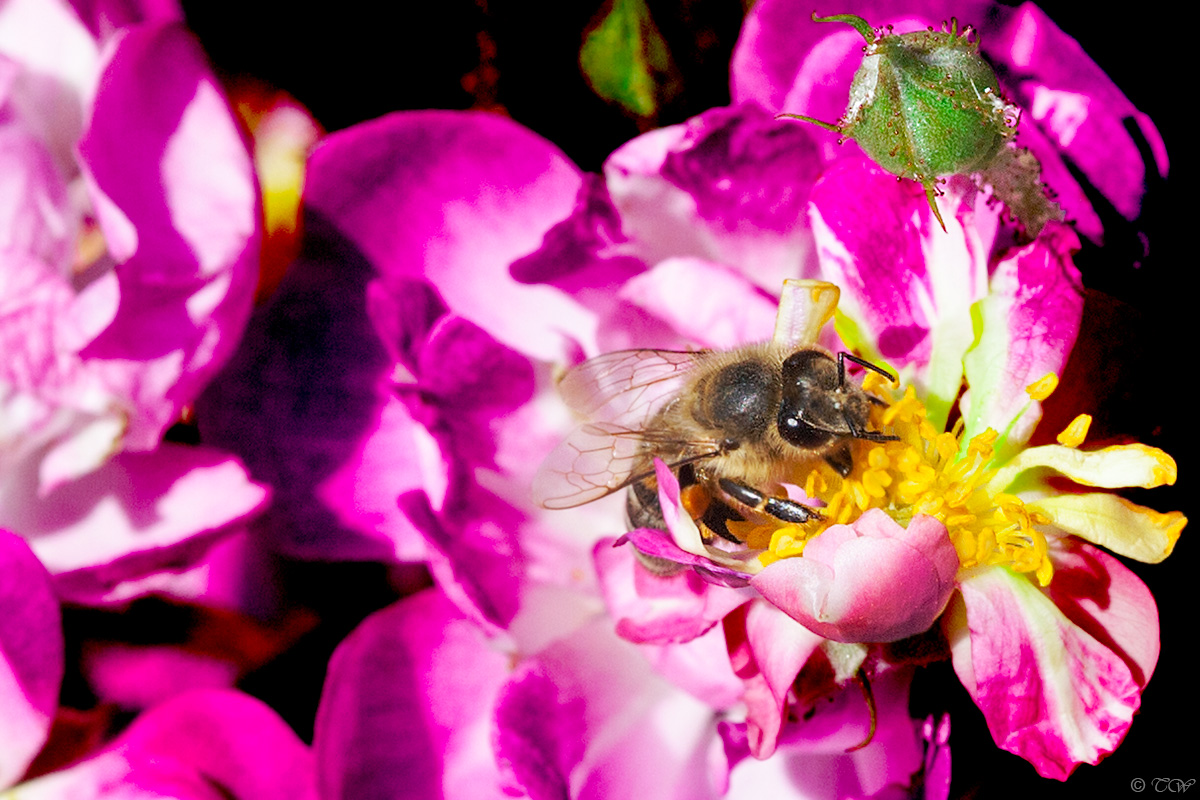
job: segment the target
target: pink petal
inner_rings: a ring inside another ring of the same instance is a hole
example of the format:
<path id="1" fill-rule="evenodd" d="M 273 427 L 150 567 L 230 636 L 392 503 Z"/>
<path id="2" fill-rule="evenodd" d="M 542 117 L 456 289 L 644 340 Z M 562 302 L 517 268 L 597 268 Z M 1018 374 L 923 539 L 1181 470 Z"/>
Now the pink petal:
<path id="1" fill-rule="evenodd" d="M 396 114 L 328 136 L 310 160 L 305 193 L 306 207 L 326 217 L 387 280 L 422 275 L 434 284 L 452 310 L 480 325 L 500 341 L 530 356 L 564 362 L 576 344 L 594 341 L 594 321 L 584 308 L 556 288 L 518 283 L 509 275 L 509 264 L 539 248 L 546 231 L 571 213 L 582 182 L 578 170 L 550 143 L 497 115 L 429 111 Z"/>
<path id="2" fill-rule="evenodd" d="M 612 539 L 604 539 L 596 544 L 594 551 L 596 568 L 609 613 L 615 622 L 617 635 L 634 642 L 686 642 L 706 632 L 732 610 L 748 600 L 745 591 L 711 584 L 694 571 L 681 567 L 672 574 L 656 574 L 643 565 L 633 547 L 614 547 Z"/>
<path id="3" fill-rule="evenodd" d="M 997 745 L 1028 760 L 1042 776 L 1064 780 L 1081 762 L 1094 764 L 1119 746 L 1140 703 L 1140 689 L 1125 661 L 1063 615 L 1027 578 L 1000 568 L 986 568 L 968 577 L 961 585 L 962 599 L 947 618 L 955 670 L 983 713 Z"/>
<path id="4" fill-rule="evenodd" d="M 611 636 L 610 622 L 598 621 L 579 630 L 523 664 L 505 690 L 497 707 L 498 755 L 516 785 L 512 791 L 525 791 L 533 798 L 561 797 L 569 785 L 570 796 L 588 800 L 613 797 L 687 797 L 701 800 L 717 796 L 710 781 L 709 761 L 717 756 L 713 711 L 708 705 L 674 689 L 654 674 L 636 646 Z"/>
<path id="5" fill-rule="evenodd" d="M 774 753 L 788 707 L 787 698 L 800 670 L 821 644 L 822 638 L 796 622 L 768 603 L 760 602 L 749 603 L 725 621 L 730 648 L 730 659 L 737 675 L 746 682 L 744 701 L 747 706 L 748 744 L 750 752 L 755 758 L 764 759 Z"/>
<path id="6" fill-rule="evenodd" d="M 928 630 L 943 610 L 953 590 L 960 561 L 942 523 L 927 515 L 917 515 L 905 530 L 883 512 L 873 508 L 851 526 L 834 525 L 808 543 L 803 557 L 782 559 L 771 564 L 750 580 L 765 598 L 812 631 L 827 638 L 845 642 L 892 642 Z"/>
<path id="7" fill-rule="evenodd" d="M 1160 651 L 1158 612 L 1154 598 L 1145 584 L 1116 558 L 1091 545 L 1071 539 L 1069 548 L 1051 553 L 1055 568 L 1054 577 L 1046 591 L 1059 610 L 1073 623 L 1122 658 L 1131 671 L 1133 680 L 1141 687 L 1145 687 L 1154 671 Z"/>
<path id="8" fill-rule="evenodd" d="M 490 711 L 509 672 L 509 657 L 489 644 L 477 627 L 460 616 L 441 594 L 431 589 L 369 616 L 339 647 L 331 661 L 317 715 L 314 742 L 321 798 L 331 800 L 402 794 L 417 797 L 504 798 L 491 745 Z"/>
<path id="9" fill-rule="evenodd" d="M 696 257 L 731 266 L 764 291 L 776 294 L 785 278 L 810 277 L 813 272 L 811 236 L 804 219 L 808 195 L 820 164 L 810 131 L 798 126 L 780 125 L 759 108 L 750 105 L 709 110 L 685 123 L 638 137 L 612 153 L 603 170 L 612 198 L 622 217 L 622 229 L 633 242 L 632 251 L 650 265 L 670 256 Z"/>
<path id="10" fill-rule="evenodd" d="M 726 349 L 771 339 L 777 302 L 749 283 L 741 273 L 731 268 L 696 258 L 667 258 L 650 270 L 626 282 L 620 291 L 622 297 L 646 313 L 660 318 L 687 341 L 705 348 Z"/>
<path id="11" fill-rule="evenodd" d="M 103 752 L 75 766 L 20 786 L 20 797 L 36 800 L 56 800 L 63 797 L 114 800 L 148 800 L 155 798 L 178 800 L 317 800 L 313 756 L 288 725 L 260 701 L 231 690 L 196 690 L 179 696 L 144 713 Z"/>
<path id="12" fill-rule="evenodd" d="M 122 453 L 88 476 L 53 490 L 45 499 L 23 505 L 13 521 L 54 576 L 59 596 L 87 604 L 122 601 L 142 593 L 138 581 L 158 571 L 175 568 L 198 557 L 220 538 L 232 532 L 235 526 L 263 508 L 268 498 L 268 489 L 250 480 L 243 466 L 236 459 L 210 448 L 165 444 L 148 453 Z"/>
<path id="13" fill-rule="evenodd" d="M 57 708 L 59 692 L 64 670 L 64 647 L 59 608 L 47 573 L 22 538 L 0 529 L 0 706 L 5 710 L 0 716 L 0 787 L 10 786 L 23 774 L 46 740 Z"/>
<path id="14" fill-rule="evenodd" d="M 104 68 L 88 127 L 79 147 L 96 212 L 110 251 L 119 260 L 120 304 L 112 324 L 83 351 L 114 393 L 128 399 L 133 409 L 126 443 L 132 448 L 150 448 L 231 354 L 250 310 L 255 285 L 260 231 L 258 198 L 250 158 L 233 116 L 197 42 L 179 25 L 159 24 L 130 29 L 121 37 Z"/>
<path id="15" fill-rule="evenodd" d="M 1008 255 L 994 268 L 990 292 L 978 310 L 983 320 L 983 333 L 973 350 L 963 359 L 970 388 L 963 405 L 967 439 L 989 427 L 1007 436 L 1009 448 L 1026 442 L 1041 416 L 1040 403 L 1032 402 L 1025 388 L 1049 374 L 1061 375 L 1077 335 L 1083 311 L 1083 285 L 1071 257 L 1079 248 L 1079 239 L 1069 227 L 1051 221 L 1036 241 Z"/>

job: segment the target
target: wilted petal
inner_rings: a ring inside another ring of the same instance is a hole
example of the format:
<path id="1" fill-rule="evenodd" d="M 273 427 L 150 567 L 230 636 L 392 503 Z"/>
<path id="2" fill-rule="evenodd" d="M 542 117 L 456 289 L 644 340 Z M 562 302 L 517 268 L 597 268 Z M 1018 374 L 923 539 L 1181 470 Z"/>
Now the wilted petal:
<path id="1" fill-rule="evenodd" d="M 751 584 L 768 600 L 816 634 L 842 642 L 892 642 L 928 630 L 944 608 L 952 592 L 960 560 L 943 524 L 931 516 L 917 515 L 905 529 L 877 508 L 865 512 L 853 525 L 833 525 L 808 543 L 803 556 L 776 560 L 751 579 Z"/>
<path id="2" fill-rule="evenodd" d="M 385 280 L 423 276 L 434 284 L 451 309 L 481 326 L 497 339 L 527 355 L 564 362 L 581 343 L 593 349 L 595 320 L 589 311 L 557 288 L 519 283 L 509 274 L 510 263 L 537 250 L 546 232 L 572 212 L 581 183 L 579 171 L 553 145 L 507 119 L 495 115 L 426 111 L 395 114 L 329 135 L 311 157 L 305 192 L 306 209 L 324 217 L 361 252 Z"/>
<path id="3" fill-rule="evenodd" d="M 317 717 L 313 744 L 322 799 L 331 800 L 394 796 L 399 791 L 410 797 L 504 798 L 491 744 L 490 711 L 509 670 L 509 657 L 489 644 L 478 627 L 461 616 L 439 592 L 430 589 L 371 615 L 341 644 L 331 660 Z"/>
<path id="4" fill-rule="evenodd" d="M 965 423 L 964 442 L 989 427 L 1006 437 L 1006 448 L 998 448 L 1002 460 L 1010 450 L 1027 441 L 1041 415 L 1040 403 L 1031 400 L 1025 388 L 1049 374 L 1060 375 L 1078 333 L 1083 310 L 1083 288 L 1071 255 L 1079 249 L 1079 239 L 1069 227 L 1051 221 L 1037 240 L 1000 261 L 992 275 L 990 291 L 979 307 L 983 330 L 978 342 L 963 359 L 970 390 L 963 401 Z"/>
<path id="5" fill-rule="evenodd" d="M 1054 525 L 1066 532 L 1105 548 L 1117 554 L 1148 563 L 1159 563 L 1170 554 L 1188 520 L 1179 512 L 1158 512 L 1108 493 L 1054 495 L 1041 499 L 1030 505 L 1051 519 Z"/>
<path id="6" fill-rule="evenodd" d="M 313 755 L 286 723 L 264 704 L 253 698 L 230 690 L 198 690 L 178 696 L 144 713 L 103 752 L 77 765 L 20 786 L 18 796 L 35 800 L 56 800 L 67 797 L 83 800 L 252 800 L 317 800 Z"/>
<path id="7" fill-rule="evenodd" d="M 64 647 L 59 608 L 47 572 L 20 537 L 0 529 L 0 705 L 4 710 L 0 717 L 0 787 L 8 787 L 23 774 L 45 741 L 55 714 L 64 668 Z"/>
<path id="8" fill-rule="evenodd" d="M 1048 445 L 1023 449 L 1002 467 L 988 483 L 998 491 L 1008 487 L 1024 472 L 1040 468 L 1048 468 L 1082 485 L 1101 488 L 1121 488 L 1130 487 L 1153 488 L 1165 485 L 1173 485 L 1177 476 L 1177 464 L 1168 454 L 1157 448 L 1136 443 L 1129 445 L 1116 445 L 1093 451 L 1083 451 L 1076 448 L 1057 445 Z"/>
<path id="9" fill-rule="evenodd" d="M 1123 738 L 1140 703 L 1140 689 L 1125 661 L 1063 615 L 1051 600 L 1027 579 L 1002 568 L 981 569 L 961 583 L 962 601 L 953 605 L 948 624 L 955 671 L 982 711 L 997 745 L 1028 760 L 1042 776 L 1064 780 L 1079 763 L 1095 763 L 1115 749 Z"/>

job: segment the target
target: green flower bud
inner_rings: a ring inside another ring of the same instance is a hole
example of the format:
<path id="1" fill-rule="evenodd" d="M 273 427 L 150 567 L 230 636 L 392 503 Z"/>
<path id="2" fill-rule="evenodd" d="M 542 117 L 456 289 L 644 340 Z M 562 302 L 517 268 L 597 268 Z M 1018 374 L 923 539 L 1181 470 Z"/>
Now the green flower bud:
<path id="1" fill-rule="evenodd" d="M 780 115 L 808 121 L 838 132 L 844 137 L 853 138 L 868 155 L 890 173 L 921 182 L 937 219 L 942 222 L 935 201 L 937 178 L 950 175 L 982 172 L 992 165 L 1015 131 L 1019 109 L 1001 99 L 996 74 L 981 56 L 968 26 L 960 33 L 955 19 L 945 31 L 928 30 L 898 35 L 875 30 L 862 18 L 851 14 L 819 18 L 814 14 L 814 22 L 839 21 L 853 25 L 867 40 L 864 58 L 853 79 L 847 109 L 837 125 L 798 115 Z"/>

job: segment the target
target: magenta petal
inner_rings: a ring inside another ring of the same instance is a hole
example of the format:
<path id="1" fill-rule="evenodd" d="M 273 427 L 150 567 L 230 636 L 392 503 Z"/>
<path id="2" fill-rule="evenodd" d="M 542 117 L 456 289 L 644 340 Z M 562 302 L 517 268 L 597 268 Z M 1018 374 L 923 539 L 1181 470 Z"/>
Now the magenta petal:
<path id="1" fill-rule="evenodd" d="M 1123 659 L 1069 620 L 1025 577 L 1000 568 L 986 568 L 961 582 L 962 602 L 948 617 L 948 633 L 952 646 L 954 668 L 986 718 L 991 733 L 998 746 L 1028 760 L 1042 776 L 1065 780 L 1079 763 L 1096 763 L 1120 744 L 1140 703 L 1140 689 Z"/>
<path id="2" fill-rule="evenodd" d="M 635 529 L 617 540 L 614 546 L 619 546 L 629 541 L 640 552 L 651 557 L 672 561 L 692 568 L 706 580 L 714 583 L 733 588 L 741 588 L 748 584 L 748 574 L 715 563 L 706 558 L 682 550 L 666 532 L 654 529 Z"/>
<path id="3" fill-rule="evenodd" d="M 260 213 L 251 160 L 231 112 L 197 42 L 179 25 L 161 24 L 130 28 L 119 40 L 99 82 L 88 129 L 79 146 L 100 224 L 110 249 L 120 264 L 120 305 L 113 323 L 82 352 L 85 357 L 99 360 L 110 388 L 129 400 L 136 412 L 131 418 L 126 442 L 133 448 L 151 448 L 185 403 L 191 402 L 232 351 L 249 313 L 255 285 L 260 233 Z"/>
<path id="4" fill-rule="evenodd" d="M 1145 687 L 1154 671 L 1160 651 L 1158 612 L 1154 597 L 1142 581 L 1116 558 L 1086 543 L 1070 540 L 1070 547 L 1052 554 L 1055 568 L 1054 577 L 1046 591 L 1054 603 L 1069 620 L 1123 659 L 1140 687 Z"/>
<path id="5" fill-rule="evenodd" d="M 728 613 L 749 598 L 745 591 L 734 590 L 705 581 L 693 570 L 682 568 L 673 574 L 655 574 L 641 564 L 633 547 L 612 547 L 612 540 L 606 539 L 597 543 L 594 552 L 596 568 L 610 616 L 615 620 L 617 635 L 634 642 L 687 642 L 709 630 Z"/>
<path id="6" fill-rule="evenodd" d="M 784 110 L 784 97 L 792 90 L 795 78 L 806 59 L 821 56 L 814 48 L 821 40 L 841 33 L 844 27 L 830 23 L 815 24 L 811 18 L 812 9 L 794 0 L 758 0 L 747 17 L 732 60 L 731 75 L 733 97 L 737 101 L 754 100 L 772 112 Z M 846 0 L 834 9 L 821 9 L 822 14 L 853 14 L 865 17 L 871 25 L 882 26 L 906 19 L 913 20 L 914 30 L 929 25 L 937 25 L 953 16 L 965 23 L 979 25 L 992 4 L 978 0 L 953 1 L 947 0 L 925 0 L 906 2 L 881 2 L 877 0 Z M 846 81 L 841 90 L 841 105 L 829 121 L 834 123 L 844 109 L 849 87 L 849 78 L 858 64 L 857 59 L 846 66 Z M 857 38 L 857 53 L 861 53 L 862 37 L 849 30 L 849 35 Z M 791 112 L 812 114 L 806 109 L 787 108 Z"/>
<path id="7" fill-rule="evenodd" d="M 73 767 L 25 784 L 19 790 L 20 797 L 35 800 L 57 800 L 61 798 L 93 798 L 199 800 L 317 800 L 313 755 L 286 723 L 261 701 L 231 690 L 198 690 L 183 694 L 144 713 L 103 752 Z"/>
<path id="8" fill-rule="evenodd" d="M 21 517 L 14 522 L 55 577 L 56 587 L 61 597 L 87 604 L 121 601 L 148 591 L 137 582 L 156 572 L 185 565 L 205 552 L 214 542 L 263 508 L 269 496 L 267 488 L 251 481 L 239 460 L 210 448 L 165 444 L 148 453 L 122 453 L 86 477 L 57 488 L 42 500 L 27 503 L 19 509 Z"/>
<path id="9" fill-rule="evenodd" d="M 746 606 L 726 624 L 745 636 L 730 636 L 730 658 L 737 675 L 746 681 L 744 701 L 747 706 L 747 729 L 749 751 L 756 758 L 763 759 L 774 753 L 787 709 L 787 697 L 800 670 L 822 641 L 822 637 L 810 631 L 768 603 L 757 601 Z"/>
<path id="10" fill-rule="evenodd" d="M 0 529 L 0 709 L 0 787 L 7 787 L 20 778 L 45 741 L 57 708 L 59 692 L 64 670 L 64 646 L 59 607 L 50 584 L 50 577 L 23 539 Z"/>
<path id="11" fill-rule="evenodd" d="M 824 278 L 842 288 L 840 309 L 860 324 L 881 356 L 896 365 L 912 364 L 923 368 L 934 356 L 938 323 L 966 318 L 971 303 L 986 293 L 987 248 L 971 224 L 959 224 L 956 218 L 947 218 L 951 233 L 943 232 L 932 215 L 920 184 L 899 180 L 865 159 L 851 158 L 836 162 L 814 186 L 812 207 L 813 225 Z M 963 350 L 971 343 L 968 323 Z"/>
<path id="12" fill-rule="evenodd" d="M 583 307 L 554 287 L 518 283 L 509 273 L 510 263 L 537 250 L 548 229 L 571 214 L 582 182 L 578 170 L 552 144 L 498 115 L 425 111 L 395 114 L 330 135 L 311 157 L 305 190 L 306 208 L 328 219 L 373 265 L 386 280 L 421 275 L 433 283 L 453 311 L 477 323 L 500 341 L 524 353 L 548 360 L 564 361 L 577 342 L 592 342 L 594 322 Z"/>
<path id="13" fill-rule="evenodd" d="M 509 672 L 509 657 L 489 644 L 477 626 L 461 617 L 439 592 L 430 590 L 406 599 L 367 618 L 337 649 L 330 664 L 317 717 L 313 745 L 323 800 L 355 800 L 365 797 L 409 796 L 419 798 L 453 797 L 466 799 L 503 797 L 489 730 L 490 711 Z"/>
<path id="14" fill-rule="evenodd" d="M 1025 388 L 1049 374 L 1061 375 L 1078 333 L 1083 313 L 1084 294 L 1081 277 L 1071 257 L 1080 247 L 1078 238 L 1068 226 L 1051 222 L 1037 240 L 1007 256 L 994 268 L 989 295 L 979 307 L 984 329 L 979 341 L 963 360 L 970 389 L 963 404 L 967 424 L 965 436 L 969 438 L 989 427 L 1007 436 L 1010 447 L 1027 441 L 1040 417 L 1040 405 L 1032 403 Z"/>
<path id="15" fill-rule="evenodd" d="M 624 233 L 633 241 L 633 252 L 651 265 L 669 256 L 696 257 L 731 266 L 764 291 L 775 294 L 786 278 L 811 277 L 814 272 L 811 235 L 804 217 L 809 191 L 821 165 L 811 132 L 800 126 L 781 125 L 756 105 L 711 109 L 685 123 L 645 134 L 616 150 L 605 163 L 604 174 L 614 203 L 621 213 Z"/>
<path id="16" fill-rule="evenodd" d="M 1012 99 L 1027 110 L 1021 125 L 1036 124 L 1066 155 L 1074 169 L 1080 171 L 1125 218 L 1132 219 L 1138 216 L 1150 169 L 1165 177 L 1168 167 L 1167 152 L 1158 131 L 1148 117 L 1137 110 L 1098 65 L 1090 59 L 1078 42 L 1061 30 L 1034 3 L 1026 3 L 1001 17 L 1005 24 L 993 35 L 983 34 L 983 50 L 988 57 L 1012 69 L 1003 86 L 1013 94 Z M 1139 149 L 1145 144 L 1153 156 L 1153 163 L 1146 164 Z"/>
<path id="17" fill-rule="evenodd" d="M 614 637 L 606 620 L 582 628 L 526 662 L 505 690 L 496 709 L 498 756 L 512 777 L 513 793 L 523 790 L 535 798 L 563 797 L 562 787 L 570 786 L 570 796 L 586 800 L 619 797 L 684 797 L 704 800 L 715 796 L 710 779 L 710 760 L 717 755 L 712 708 L 669 685 L 653 673 L 638 647 Z"/>
<path id="18" fill-rule="evenodd" d="M 931 516 L 917 515 L 905 530 L 879 509 L 868 510 L 853 526 L 835 525 L 813 539 L 802 557 L 780 559 L 752 578 L 751 583 L 768 600 L 818 635 L 844 642 L 891 642 L 928 630 L 945 607 L 952 592 L 960 560 L 943 524 Z"/>

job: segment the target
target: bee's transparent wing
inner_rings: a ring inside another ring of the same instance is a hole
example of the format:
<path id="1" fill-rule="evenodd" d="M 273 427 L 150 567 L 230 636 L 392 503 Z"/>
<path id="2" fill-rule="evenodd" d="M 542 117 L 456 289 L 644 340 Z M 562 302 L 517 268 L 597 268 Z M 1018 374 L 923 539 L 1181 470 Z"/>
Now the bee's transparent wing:
<path id="1" fill-rule="evenodd" d="M 535 476 L 533 487 L 534 503 L 550 509 L 570 508 L 593 501 L 620 489 L 634 480 L 639 467 L 647 463 L 643 441 L 637 433 L 613 424 L 600 422 L 582 425 L 552 451 Z"/>
<path id="2" fill-rule="evenodd" d="M 558 385 L 559 392 L 569 407 L 589 419 L 618 422 L 633 430 L 651 418 L 664 401 L 678 391 L 683 377 L 702 353 L 644 349 L 612 352 L 595 357 L 568 371 Z"/>
<path id="3" fill-rule="evenodd" d="M 559 391 L 569 407 L 593 421 L 576 428 L 546 459 L 535 478 L 533 488 L 534 502 L 546 508 L 559 509 L 585 504 L 623 488 L 651 471 L 651 454 L 660 449 L 665 432 L 646 430 L 663 404 L 680 390 L 683 377 L 693 365 L 697 353 L 654 350 L 632 350 L 607 353 L 589 360 L 569 371 L 559 383 Z"/>

